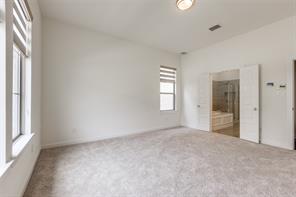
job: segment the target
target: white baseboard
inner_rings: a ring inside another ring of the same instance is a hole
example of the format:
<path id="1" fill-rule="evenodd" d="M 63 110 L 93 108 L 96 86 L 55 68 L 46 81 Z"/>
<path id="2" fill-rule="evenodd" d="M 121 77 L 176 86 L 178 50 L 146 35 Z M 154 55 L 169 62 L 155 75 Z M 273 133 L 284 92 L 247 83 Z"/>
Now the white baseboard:
<path id="1" fill-rule="evenodd" d="M 277 142 L 269 140 L 262 140 L 261 143 L 262 144 L 275 147 L 284 149 L 289 150 L 294 150 L 294 146 L 292 145 L 290 146 L 286 144 L 284 144 Z"/>
<path id="2" fill-rule="evenodd" d="M 104 137 L 100 136 L 98 137 L 94 137 L 80 138 L 67 140 L 51 143 L 43 145 L 42 146 L 41 148 L 44 149 L 54 148 L 59 147 L 72 145 L 98 141 L 109 139 L 117 138 L 127 136 L 134 135 L 142 133 L 150 132 L 158 130 L 172 129 L 174 128 L 183 127 L 180 125 L 174 125 L 176 126 L 167 127 L 163 127 L 151 129 L 139 131 L 137 132 L 126 134 L 121 135 Z"/>

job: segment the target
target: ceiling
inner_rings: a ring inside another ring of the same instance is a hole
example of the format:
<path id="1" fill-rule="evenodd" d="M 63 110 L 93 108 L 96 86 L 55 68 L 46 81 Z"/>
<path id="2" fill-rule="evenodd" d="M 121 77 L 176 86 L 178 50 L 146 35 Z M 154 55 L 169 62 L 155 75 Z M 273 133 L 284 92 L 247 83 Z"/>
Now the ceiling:
<path id="1" fill-rule="evenodd" d="M 64 22 L 77 25 L 114 36 L 144 44 L 177 53 L 185 51 L 189 52 L 215 43 L 252 30 L 296 14 L 296 0 L 197 0 L 194 7 L 186 11 L 181 11 L 176 8 L 175 4 L 175 0 L 39 0 L 43 16 Z M 222 28 L 211 33 L 208 28 L 216 24 L 220 24 Z"/>

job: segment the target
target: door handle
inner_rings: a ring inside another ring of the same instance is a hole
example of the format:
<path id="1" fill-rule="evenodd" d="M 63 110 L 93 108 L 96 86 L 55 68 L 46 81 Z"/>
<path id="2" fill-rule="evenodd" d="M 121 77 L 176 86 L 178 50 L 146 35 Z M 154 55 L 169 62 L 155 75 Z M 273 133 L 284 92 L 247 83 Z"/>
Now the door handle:
<path id="1" fill-rule="evenodd" d="M 255 111 L 259 110 L 255 107 L 254 110 Z"/>

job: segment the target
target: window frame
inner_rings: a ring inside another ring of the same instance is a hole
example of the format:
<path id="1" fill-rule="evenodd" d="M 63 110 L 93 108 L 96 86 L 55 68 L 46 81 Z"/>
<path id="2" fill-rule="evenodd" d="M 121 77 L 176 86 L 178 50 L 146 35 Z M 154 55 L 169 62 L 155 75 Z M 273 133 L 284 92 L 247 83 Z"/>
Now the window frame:
<path id="1" fill-rule="evenodd" d="M 160 66 L 160 90 L 160 110 L 161 112 L 165 112 L 176 111 L 176 93 L 177 73 L 177 69 L 172 67 L 162 66 Z M 173 97 L 173 108 L 171 109 L 161 109 L 161 95 L 172 95 Z M 166 72 L 169 72 L 174 75 L 172 75 L 174 79 L 170 80 L 162 79 L 163 74 L 161 74 L 162 70 L 161 72 L 161 68 L 169 70 Z M 161 90 L 161 83 L 164 83 L 173 84 L 173 91 L 171 92 L 166 92 Z"/>
<path id="2" fill-rule="evenodd" d="M 17 82 L 19 87 L 17 93 L 12 90 L 12 96 L 14 100 L 14 96 L 18 96 L 17 102 L 18 100 L 17 108 L 16 110 L 18 111 L 17 118 L 17 123 L 13 122 L 12 125 L 17 124 L 17 126 L 18 131 L 16 131 L 17 135 L 15 136 L 13 135 L 15 131 L 12 130 L 12 138 L 13 144 L 20 137 L 25 134 L 25 83 L 25 56 L 15 43 L 14 42 L 13 49 L 13 53 L 17 53 L 18 55 L 17 78 L 14 77 L 15 74 L 13 69 L 13 77 L 12 80 L 13 80 L 13 84 Z M 12 116 L 15 113 L 14 102 L 12 102 Z M 13 64 L 15 64 L 14 59 L 13 57 Z M 16 128 L 15 127 L 13 125 L 12 129 Z M 11 120 L 14 121 L 14 119 Z M 14 67 L 12 68 L 15 69 Z"/>
<path id="3" fill-rule="evenodd" d="M 9 1 L 0 1 L 0 11 L 4 14 L 0 16 L 0 49 L 5 52 L 0 54 L 0 72 L 1 76 L 4 80 L 0 80 L 0 109 L 0 121 L 0 178 L 5 174 L 7 170 L 20 155 L 31 140 L 34 134 L 31 128 L 32 106 L 31 107 L 32 87 L 32 36 L 33 16 L 29 6 L 28 0 L 13 0 Z M 17 90 L 19 92 L 19 87 L 13 87 L 13 66 L 14 68 L 13 61 L 14 44 L 18 44 L 18 49 L 22 49 L 22 60 L 21 64 L 23 69 L 21 74 L 23 86 L 21 91 L 22 97 L 19 102 L 22 107 L 22 120 L 16 120 L 22 124 L 22 129 L 19 129 L 22 135 L 19 135 L 13 139 L 13 91 Z M 18 20 L 16 14 L 22 17 L 26 24 L 25 35 L 22 27 L 20 25 L 20 20 Z M 18 9 L 17 13 L 15 9 Z"/>
<path id="4" fill-rule="evenodd" d="M 13 73 L 12 82 L 13 86 L 12 99 L 12 132 L 11 136 L 13 145 L 22 136 L 30 133 L 30 126 L 29 122 L 31 118 L 31 110 L 29 114 L 27 109 L 30 108 L 31 96 L 28 95 L 31 94 L 31 90 L 29 86 L 31 85 L 31 80 L 27 81 L 27 77 L 31 76 L 27 70 L 26 64 L 31 65 L 31 58 L 32 24 L 33 16 L 28 4 L 27 0 L 13 0 L 12 6 L 13 18 L 12 24 L 13 30 Z M 18 55 L 18 66 L 15 65 L 15 60 L 14 55 L 15 51 Z M 15 74 L 15 69 L 17 69 L 18 74 Z M 17 86 L 13 85 L 18 82 Z M 14 100 L 17 99 L 17 101 Z"/>

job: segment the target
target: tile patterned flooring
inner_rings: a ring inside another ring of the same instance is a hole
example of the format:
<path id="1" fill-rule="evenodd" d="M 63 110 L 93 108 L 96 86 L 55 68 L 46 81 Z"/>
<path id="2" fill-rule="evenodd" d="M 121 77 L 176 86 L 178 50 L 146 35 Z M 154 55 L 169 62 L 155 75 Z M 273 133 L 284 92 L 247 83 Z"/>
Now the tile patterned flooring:
<path id="1" fill-rule="evenodd" d="M 236 137 L 240 137 L 240 133 L 239 129 L 240 127 L 239 123 L 235 123 L 233 126 L 233 127 L 226 128 L 215 131 L 214 132 L 230 136 Z"/>

